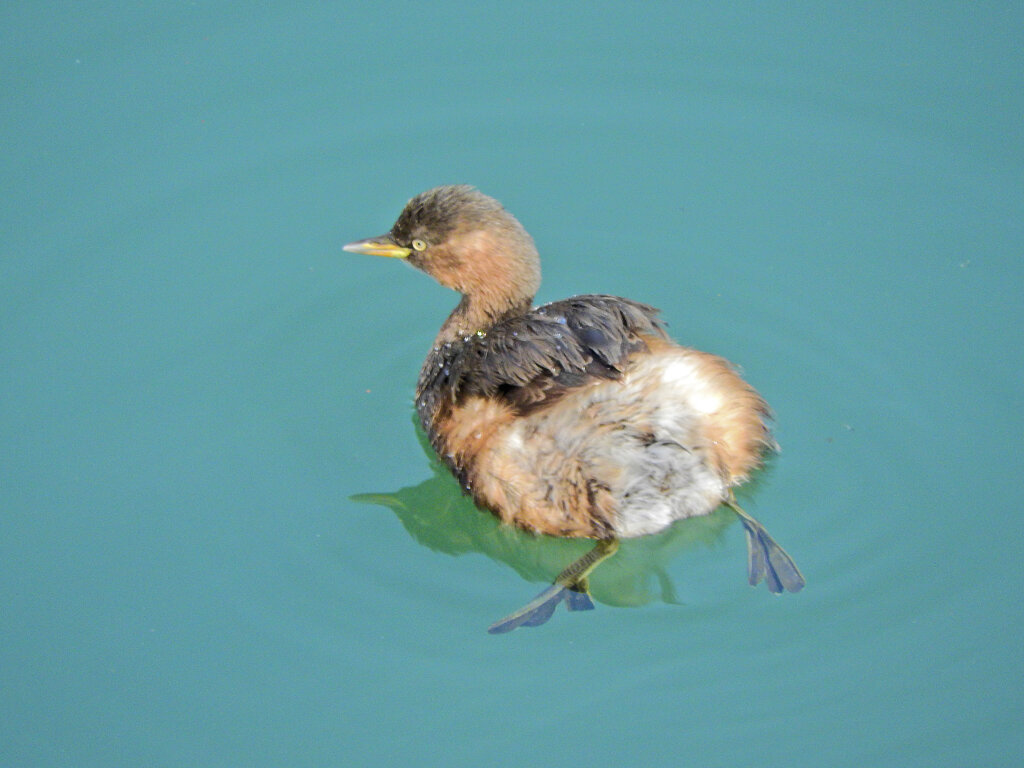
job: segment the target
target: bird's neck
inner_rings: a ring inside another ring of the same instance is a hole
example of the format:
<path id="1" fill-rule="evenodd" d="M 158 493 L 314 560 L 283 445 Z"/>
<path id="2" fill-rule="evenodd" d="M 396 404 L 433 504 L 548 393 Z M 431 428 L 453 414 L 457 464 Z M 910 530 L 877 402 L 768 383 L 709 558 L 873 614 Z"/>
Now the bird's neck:
<path id="1" fill-rule="evenodd" d="M 491 227 L 470 227 L 450 235 L 442 246 L 436 249 L 429 264 L 428 272 L 441 284 L 461 293 L 462 299 L 439 331 L 438 343 L 452 342 L 485 331 L 506 316 L 527 311 L 539 287 L 541 275 L 538 254 L 531 238 L 514 219 L 508 216 Z"/>
<path id="2" fill-rule="evenodd" d="M 436 340 L 435 346 L 468 338 L 479 333 L 485 333 L 494 325 L 505 317 L 526 313 L 530 308 L 533 297 L 463 295 L 461 300 L 442 326 Z"/>

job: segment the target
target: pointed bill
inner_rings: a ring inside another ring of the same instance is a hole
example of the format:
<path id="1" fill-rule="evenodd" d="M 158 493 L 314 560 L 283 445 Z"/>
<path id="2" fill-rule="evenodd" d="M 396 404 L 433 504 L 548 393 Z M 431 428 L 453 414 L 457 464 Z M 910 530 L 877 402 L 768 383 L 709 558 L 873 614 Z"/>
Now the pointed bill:
<path id="1" fill-rule="evenodd" d="M 353 253 L 398 258 L 404 258 L 409 256 L 412 251 L 395 243 L 391 236 L 389 234 L 348 243 L 342 249 Z"/>

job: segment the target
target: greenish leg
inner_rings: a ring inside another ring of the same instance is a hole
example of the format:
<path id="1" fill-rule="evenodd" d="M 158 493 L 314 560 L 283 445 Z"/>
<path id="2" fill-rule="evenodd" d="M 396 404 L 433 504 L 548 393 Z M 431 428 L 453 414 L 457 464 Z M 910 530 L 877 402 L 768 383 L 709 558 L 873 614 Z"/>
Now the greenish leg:
<path id="1" fill-rule="evenodd" d="M 588 610 L 594 609 L 594 605 L 589 595 L 589 576 L 600 563 L 615 554 L 619 546 L 618 539 L 603 539 L 598 541 L 595 547 L 573 562 L 556 577 L 552 585 L 544 590 L 525 606 L 491 625 L 487 631 L 492 634 L 507 633 L 521 626 L 539 626 L 549 620 L 558 604 L 564 600 L 569 611 Z"/>

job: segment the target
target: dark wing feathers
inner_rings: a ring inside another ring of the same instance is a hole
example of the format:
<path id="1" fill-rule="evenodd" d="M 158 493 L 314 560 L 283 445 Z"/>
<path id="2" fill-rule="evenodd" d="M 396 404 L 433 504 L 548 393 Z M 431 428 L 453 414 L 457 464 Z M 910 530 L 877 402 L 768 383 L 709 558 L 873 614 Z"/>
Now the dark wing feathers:
<path id="1" fill-rule="evenodd" d="M 646 345 L 640 335 L 665 336 L 662 326 L 653 307 L 613 296 L 588 295 L 575 297 L 537 307 L 526 314 L 504 319 L 483 333 L 436 351 L 437 359 L 424 368 L 435 372 L 429 375 L 430 381 L 421 380 L 421 416 L 445 395 L 455 402 L 468 395 L 499 397 L 525 412 L 554 400 L 595 378 L 612 379 L 620 376 L 628 356 Z M 423 395 L 428 395 L 431 403 L 424 402 Z"/>

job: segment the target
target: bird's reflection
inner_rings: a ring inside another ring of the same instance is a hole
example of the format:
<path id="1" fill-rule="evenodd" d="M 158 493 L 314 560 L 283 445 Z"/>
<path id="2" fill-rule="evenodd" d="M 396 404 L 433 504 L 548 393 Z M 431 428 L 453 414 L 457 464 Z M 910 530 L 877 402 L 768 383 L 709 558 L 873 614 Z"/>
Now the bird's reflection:
<path id="1" fill-rule="evenodd" d="M 431 549 L 454 556 L 472 552 L 481 553 L 512 568 L 527 581 L 551 583 L 567 566 L 594 548 L 594 541 L 539 536 L 504 525 L 491 515 L 479 509 L 464 495 L 446 467 L 437 459 L 417 425 L 417 437 L 430 462 L 431 476 L 419 484 L 390 492 L 357 494 L 351 497 L 354 501 L 384 506 L 392 511 L 415 540 Z M 679 603 L 667 566 L 682 551 L 717 541 L 727 527 L 736 521 L 736 515 L 728 508 L 720 508 L 711 514 L 678 522 L 663 533 L 621 541 L 616 552 L 589 576 L 589 595 L 599 603 L 614 606 L 639 606 L 658 600 L 668 603 Z M 530 605 L 536 605 L 532 613 L 525 608 L 512 615 L 521 617 L 510 625 L 494 624 L 492 632 L 508 631 L 518 626 L 535 626 L 545 622 L 558 604 L 564 600 L 571 611 L 592 607 L 585 595 L 566 593 L 544 602 L 545 589 Z"/>

